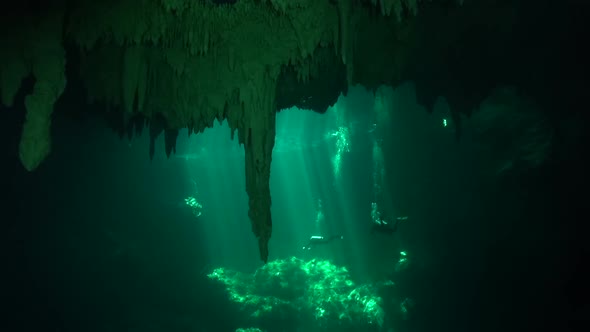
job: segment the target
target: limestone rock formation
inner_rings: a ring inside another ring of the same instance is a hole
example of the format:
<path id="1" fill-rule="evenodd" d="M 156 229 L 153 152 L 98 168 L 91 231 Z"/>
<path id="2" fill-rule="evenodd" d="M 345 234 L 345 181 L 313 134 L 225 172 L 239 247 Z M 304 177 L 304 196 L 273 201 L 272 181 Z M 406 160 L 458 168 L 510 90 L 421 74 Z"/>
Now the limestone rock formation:
<path id="1" fill-rule="evenodd" d="M 11 106 L 23 79 L 32 76 L 36 81 L 33 91 L 25 100 L 27 112 L 20 145 L 20 158 L 26 170 L 35 170 L 50 151 L 50 128 L 53 106 L 66 87 L 66 62 L 71 62 L 68 81 L 75 80 L 86 88 L 88 102 L 97 102 L 119 112 L 128 131 L 136 124 L 131 119 L 141 117 L 149 124 L 152 138 L 165 131 L 167 154 L 173 153 L 178 130 L 187 127 L 190 133 L 198 133 L 217 122 L 226 120 L 246 152 L 246 190 L 248 194 L 252 229 L 259 242 L 261 260 L 268 260 L 268 241 L 272 232 L 269 178 L 275 135 L 275 113 L 282 108 L 296 106 L 323 112 L 352 84 L 362 84 L 372 90 L 383 84 L 394 85 L 416 76 L 417 70 L 448 53 L 454 41 L 451 37 L 467 22 L 480 12 L 472 8 L 466 13 L 460 1 L 376 0 L 250 0 L 228 1 L 196 0 L 62 0 L 43 2 L 26 0 L 0 20 L 0 37 L 8 47 L 0 51 L 0 94 L 4 105 Z M 425 37 L 446 24 L 455 26 L 441 32 L 434 50 L 439 52 L 429 57 L 423 55 Z M 503 14 L 501 6 L 490 16 L 490 22 L 506 22 L 496 16 Z"/>

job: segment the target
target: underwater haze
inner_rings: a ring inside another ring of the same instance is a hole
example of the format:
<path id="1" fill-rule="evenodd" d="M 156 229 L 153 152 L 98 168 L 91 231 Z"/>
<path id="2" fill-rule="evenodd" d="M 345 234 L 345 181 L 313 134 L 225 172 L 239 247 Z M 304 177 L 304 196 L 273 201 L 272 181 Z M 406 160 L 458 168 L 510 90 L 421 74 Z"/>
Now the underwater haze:
<path id="1" fill-rule="evenodd" d="M 590 0 L 213 0 L 23 1 L 2 11 L 0 63 L 0 258 L 0 332 L 590 332 L 589 124 L 588 99 Z"/>
<path id="2" fill-rule="evenodd" d="M 440 97 L 430 113 L 417 104 L 413 83 L 407 83 L 395 89 L 381 88 L 374 93 L 356 86 L 324 114 L 294 108 L 279 111 L 271 175 L 273 230 L 268 264 L 261 263 L 248 215 L 243 148 L 231 138 L 227 123 L 220 123 L 198 135 L 179 134 L 176 153 L 167 158 L 162 137 L 157 140 L 154 160 L 148 158 L 149 138 L 146 133 L 132 140 L 122 139 L 91 117 L 73 118 L 57 114 L 54 125 L 74 134 L 55 137 L 54 151 L 40 170 L 25 175 L 16 159 L 8 166 L 16 174 L 8 180 L 9 193 L 4 243 L 13 254 L 4 265 L 13 317 L 25 330 L 62 331 L 439 331 L 452 327 L 457 332 L 483 325 L 499 330 L 526 329 L 538 313 L 560 314 L 559 308 L 545 307 L 563 296 L 545 287 L 560 271 L 546 269 L 568 253 L 558 245 L 564 239 L 552 201 L 555 184 L 546 168 L 552 132 L 539 125 L 544 120 L 508 123 L 519 138 L 501 147 L 464 119 L 464 138 L 458 141 L 448 104 Z M 476 126 L 492 132 L 499 121 L 514 119 L 490 100 Z M 509 89 L 500 91 L 501 98 L 519 98 Z"/>

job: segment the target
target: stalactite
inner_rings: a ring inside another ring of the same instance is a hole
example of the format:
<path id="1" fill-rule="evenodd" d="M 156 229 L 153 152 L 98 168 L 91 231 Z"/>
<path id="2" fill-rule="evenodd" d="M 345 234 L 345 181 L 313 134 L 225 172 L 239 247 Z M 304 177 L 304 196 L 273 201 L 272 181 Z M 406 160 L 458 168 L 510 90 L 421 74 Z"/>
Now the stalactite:
<path id="1" fill-rule="evenodd" d="M 167 157 L 169 158 L 172 153 L 176 153 L 176 145 L 177 139 L 179 132 L 177 129 L 166 129 L 164 133 L 165 135 L 165 152 Z"/>
<path id="2" fill-rule="evenodd" d="M 275 123 L 276 119 L 275 104 L 276 80 L 279 73 L 278 68 L 271 73 L 265 73 L 258 78 L 257 88 L 250 91 L 245 95 L 250 101 L 246 107 L 244 121 L 238 129 L 238 135 L 244 139 L 246 175 L 246 188 L 249 198 L 249 216 L 252 226 L 252 230 L 258 240 L 260 258 L 266 263 L 268 259 L 268 242 L 272 233 L 270 182 L 270 170 L 275 139 Z"/>
<path id="3" fill-rule="evenodd" d="M 136 103 L 138 104 L 139 91 L 145 91 L 146 81 L 141 79 L 147 76 L 142 71 L 147 70 L 147 66 L 145 64 L 144 51 L 143 47 L 135 46 L 126 48 L 124 52 L 122 80 L 122 100 L 125 112 L 131 113 L 135 111 L 134 106 Z"/>
<path id="4" fill-rule="evenodd" d="M 51 138 L 50 134 L 51 120 L 54 104 L 61 95 L 66 86 L 65 67 L 65 52 L 61 44 L 61 37 L 63 13 L 56 12 L 49 15 L 34 28 L 35 36 L 29 50 L 32 60 L 32 72 L 36 79 L 33 92 L 25 98 L 25 105 L 27 112 L 19 147 L 19 157 L 24 167 L 30 171 L 36 169 L 49 153 L 51 148 Z"/>

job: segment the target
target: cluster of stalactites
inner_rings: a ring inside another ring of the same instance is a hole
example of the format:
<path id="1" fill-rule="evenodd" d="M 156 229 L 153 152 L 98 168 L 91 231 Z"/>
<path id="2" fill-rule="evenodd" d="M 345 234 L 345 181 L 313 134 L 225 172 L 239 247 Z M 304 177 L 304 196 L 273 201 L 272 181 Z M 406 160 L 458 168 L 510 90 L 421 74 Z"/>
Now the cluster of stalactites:
<path id="1" fill-rule="evenodd" d="M 81 75 L 88 84 L 89 99 L 104 101 L 130 114 L 139 112 L 149 119 L 160 113 L 169 127 L 177 129 L 187 127 L 190 133 L 199 132 L 219 121 L 227 120 L 234 133 L 241 123 L 230 114 L 246 113 L 249 90 L 243 88 L 258 84 L 251 78 L 254 74 L 268 68 L 279 68 L 291 64 L 296 70 L 300 82 L 305 82 L 318 75 L 324 59 L 316 59 L 313 55 L 317 47 L 330 47 L 340 54 L 348 69 L 350 80 L 352 76 L 352 44 L 351 12 L 352 0 L 341 0 L 335 5 L 328 0 L 320 1 L 303 0 L 291 1 L 269 0 L 265 2 L 250 0 L 240 1 L 233 5 L 215 6 L 207 3 L 184 0 L 160 1 L 137 0 L 142 6 L 130 6 L 127 0 L 113 4 L 115 9 L 104 10 L 91 1 L 73 11 L 68 31 L 85 51 L 83 57 L 88 59 Z M 104 68 L 105 61 L 118 69 Z M 124 12 L 134 12 L 126 21 Z M 93 17 L 84 20 L 91 12 Z"/>
<path id="2" fill-rule="evenodd" d="M 324 59 L 314 59 L 312 55 L 318 47 L 332 47 L 346 66 L 349 85 L 353 82 L 354 32 L 358 16 L 354 0 L 266 0 L 242 0 L 230 6 L 217 6 L 207 1 L 179 0 L 131 0 L 100 2 L 89 0 L 79 0 L 68 11 L 67 20 L 61 16 L 26 38 L 33 41 L 33 54 L 44 55 L 20 66 L 0 69 L 2 99 L 10 101 L 16 90 L 14 82 L 32 72 L 37 80 L 33 93 L 26 101 L 28 113 L 21 143 L 21 158 L 27 169 L 34 169 L 48 153 L 50 115 L 53 104 L 65 87 L 63 40 L 63 32 L 80 47 L 80 75 L 86 86 L 90 100 L 97 100 L 120 109 L 129 117 L 139 113 L 154 122 L 157 115 L 164 119 L 164 129 L 175 130 L 186 127 L 192 132 L 200 132 L 213 125 L 215 120 L 228 122 L 233 134 L 237 131 L 239 140 L 246 150 L 247 191 L 250 197 L 250 214 L 253 230 L 259 240 L 261 256 L 265 261 L 268 254 L 267 243 L 271 233 L 269 180 L 274 134 L 276 82 L 282 67 L 293 64 L 300 81 L 306 82 L 317 75 Z M 391 13 L 391 5 L 403 0 L 383 1 Z M 65 30 L 60 24 L 65 21 L 69 23 Z M 404 0 L 407 8 L 413 8 L 408 0 Z M 169 143 L 167 153 L 175 151 Z M 169 141 L 175 143 L 175 136 L 171 134 Z M 20 53 L 13 58 L 22 58 Z"/>
<path id="3" fill-rule="evenodd" d="M 103 2 L 80 0 L 68 12 L 68 19 L 64 20 L 63 14 L 49 16 L 21 40 L 29 41 L 20 48 L 14 48 L 1 63 L 15 66 L 2 66 L 0 72 L 2 101 L 10 106 L 22 79 L 32 73 L 37 80 L 32 93 L 25 100 L 27 117 L 20 146 L 21 159 L 28 170 L 35 169 L 48 154 L 50 145 L 49 132 L 53 105 L 65 88 L 63 32 L 81 48 L 80 75 L 86 85 L 90 100 L 96 100 L 121 109 L 125 119 L 140 114 L 150 119 L 152 136 L 164 130 L 166 137 L 166 154 L 173 153 L 178 129 L 188 127 L 189 133 L 200 132 L 217 121 L 227 120 L 233 136 L 236 131 L 246 153 L 246 188 L 249 198 L 249 214 L 253 232 L 258 240 L 261 260 L 268 260 L 268 242 L 272 232 L 270 186 L 270 167 L 275 136 L 275 102 L 276 84 L 282 66 L 294 64 L 300 81 L 305 82 L 317 75 L 324 59 L 314 59 L 312 55 L 318 47 L 333 47 L 347 66 L 348 80 L 352 80 L 353 67 L 354 13 L 352 0 L 340 0 L 335 4 L 328 0 L 270 0 L 266 1 L 242 0 L 231 6 L 216 6 L 206 1 L 176 0 L 131 0 Z M 153 124 L 162 117 L 164 124 Z M 62 27 L 65 20 L 68 26 Z"/>
<path id="4" fill-rule="evenodd" d="M 371 0 L 372 4 L 379 7 L 382 15 L 387 16 L 394 14 L 398 21 L 398 23 L 402 21 L 405 12 L 415 16 L 418 11 L 418 2 L 421 0 Z"/>

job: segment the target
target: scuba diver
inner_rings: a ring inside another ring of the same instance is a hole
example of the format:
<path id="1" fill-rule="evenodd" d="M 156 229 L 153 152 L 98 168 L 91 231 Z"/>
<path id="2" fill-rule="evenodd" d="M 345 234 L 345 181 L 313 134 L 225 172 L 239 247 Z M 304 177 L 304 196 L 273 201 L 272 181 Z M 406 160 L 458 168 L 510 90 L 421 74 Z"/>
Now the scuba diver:
<path id="1" fill-rule="evenodd" d="M 394 219 L 396 220 L 392 223 L 385 220 L 387 218 L 382 218 L 382 214 L 378 206 L 374 201 L 371 205 L 371 214 L 372 224 L 371 233 L 376 233 L 374 232 L 383 233 L 389 235 L 391 235 L 397 231 L 400 222 L 408 219 L 408 216 L 398 217 Z"/>
<path id="2" fill-rule="evenodd" d="M 374 221 L 372 226 L 371 231 L 372 234 L 377 232 L 389 235 L 391 235 L 397 231 L 399 223 L 402 221 L 407 220 L 408 217 L 404 216 L 405 217 L 397 217 L 393 223 L 388 222 L 383 219 L 379 219 Z"/>
<path id="3" fill-rule="evenodd" d="M 318 245 L 324 245 L 338 239 L 343 239 L 344 237 L 340 235 L 336 235 L 328 237 L 320 236 L 311 236 L 307 245 L 302 248 L 305 250 L 309 250 Z"/>

